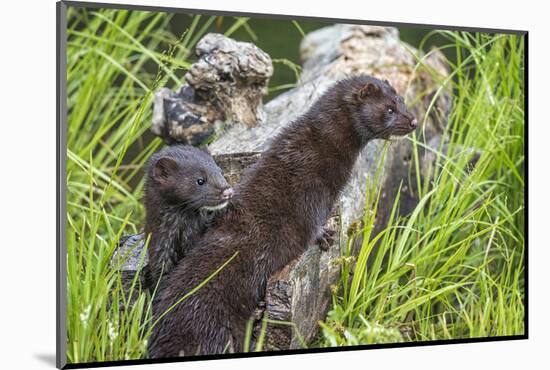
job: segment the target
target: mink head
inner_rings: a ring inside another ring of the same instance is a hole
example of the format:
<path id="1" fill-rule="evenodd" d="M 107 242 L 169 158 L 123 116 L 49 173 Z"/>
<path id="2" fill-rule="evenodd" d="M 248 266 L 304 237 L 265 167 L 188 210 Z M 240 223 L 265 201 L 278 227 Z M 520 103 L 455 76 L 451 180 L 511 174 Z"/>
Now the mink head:
<path id="1" fill-rule="evenodd" d="M 366 140 L 375 139 L 388 139 L 394 136 L 403 136 L 413 131 L 417 126 L 417 121 L 413 115 L 409 112 L 402 97 L 398 95 L 394 89 L 387 80 L 383 81 L 369 76 L 359 76 L 345 80 L 347 83 L 347 98 L 352 110 L 351 114 L 353 127 L 355 131 L 361 138 Z"/>
<path id="2" fill-rule="evenodd" d="M 151 157 L 148 171 L 146 192 L 154 192 L 166 205 L 181 207 L 187 209 L 212 211 L 224 208 L 234 192 L 223 176 L 221 169 L 217 166 L 212 157 L 205 151 L 186 145 L 176 145 L 165 148 Z"/>

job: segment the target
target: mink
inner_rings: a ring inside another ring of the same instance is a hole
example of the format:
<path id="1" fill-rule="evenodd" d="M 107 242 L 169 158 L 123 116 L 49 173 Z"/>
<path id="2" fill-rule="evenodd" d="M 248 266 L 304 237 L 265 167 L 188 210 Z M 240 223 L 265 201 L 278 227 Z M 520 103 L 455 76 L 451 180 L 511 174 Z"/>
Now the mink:
<path id="1" fill-rule="evenodd" d="M 146 213 L 144 230 L 146 238 L 150 234 L 149 248 L 148 277 L 152 285 L 156 286 L 162 276 L 166 276 L 178 262 L 182 258 L 190 251 L 208 226 L 212 224 L 226 206 L 233 193 L 232 189 L 223 176 L 222 172 L 208 152 L 189 145 L 173 145 L 165 148 L 154 154 L 149 161 L 146 172 L 144 204 Z"/>
<path id="2" fill-rule="evenodd" d="M 307 112 L 283 128 L 271 141 L 268 148 L 254 165 L 249 168 L 235 189 L 228 211 L 205 233 L 196 246 L 165 280 L 163 289 L 153 300 L 153 315 L 159 320 L 152 330 L 147 352 L 151 358 L 244 351 L 245 328 L 257 304 L 264 296 L 268 278 L 303 253 L 306 247 L 318 239 L 334 205 L 351 175 L 352 169 L 360 152 L 370 140 L 406 135 L 417 127 L 417 121 L 408 110 L 403 100 L 389 83 L 366 75 L 343 79 L 330 87 L 311 107 Z M 180 299 L 208 278 L 208 283 L 184 299 Z M 228 261 L 224 268 L 211 275 Z M 176 303 L 172 310 L 165 312 Z"/>

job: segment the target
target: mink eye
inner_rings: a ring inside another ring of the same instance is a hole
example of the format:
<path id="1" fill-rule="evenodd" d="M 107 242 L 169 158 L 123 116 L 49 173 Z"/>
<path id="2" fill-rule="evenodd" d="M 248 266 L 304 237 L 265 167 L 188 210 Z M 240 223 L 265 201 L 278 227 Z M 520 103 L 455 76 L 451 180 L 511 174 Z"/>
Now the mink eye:
<path id="1" fill-rule="evenodd" d="M 390 115 L 394 113 L 394 109 L 390 108 L 387 109 L 388 114 L 390 114 Z"/>
<path id="2" fill-rule="evenodd" d="M 200 179 L 197 179 L 197 184 L 200 185 L 204 185 L 206 182 L 206 180 L 202 178 L 198 178 Z"/>

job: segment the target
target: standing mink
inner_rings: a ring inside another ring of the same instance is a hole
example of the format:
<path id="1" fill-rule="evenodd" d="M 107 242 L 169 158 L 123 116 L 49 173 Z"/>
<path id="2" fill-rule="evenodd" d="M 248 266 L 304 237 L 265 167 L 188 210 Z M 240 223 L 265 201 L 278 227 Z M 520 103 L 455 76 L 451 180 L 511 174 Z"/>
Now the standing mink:
<path id="1" fill-rule="evenodd" d="M 163 149 L 152 156 L 149 162 L 146 175 L 145 192 L 145 206 L 146 212 L 145 235 L 151 234 L 149 246 L 149 261 L 148 265 L 152 284 L 156 285 L 161 275 L 166 276 L 181 258 L 186 255 L 216 216 L 216 212 L 224 208 L 234 192 L 223 176 L 221 170 L 207 152 L 188 145 L 174 145 Z"/>
<path id="2" fill-rule="evenodd" d="M 157 318 L 231 258 L 230 262 L 204 286 L 182 301 L 160 319 L 153 329 L 148 348 L 150 357 L 174 357 L 183 355 L 212 354 L 243 350 L 246 324 L 256 305 L 263 297 L 268 278 L 302 253 L 306 247 L 317 239 L 341 191 L 349 179 L 356 159 L 368 141 L 405 135 L 417 128 L 417 121 L 406 108 L 403 100 L 388 83 L 369 76 L 358 76 L 339 81 L 327 90 L 306 113 L 282 129 L 258 161 L 245 174 L 235 189 L 235 194 L 231 201 L 232 206 L 205 235 L 164 281 L 164 287 L 153 302 L 153 314 Z"/>

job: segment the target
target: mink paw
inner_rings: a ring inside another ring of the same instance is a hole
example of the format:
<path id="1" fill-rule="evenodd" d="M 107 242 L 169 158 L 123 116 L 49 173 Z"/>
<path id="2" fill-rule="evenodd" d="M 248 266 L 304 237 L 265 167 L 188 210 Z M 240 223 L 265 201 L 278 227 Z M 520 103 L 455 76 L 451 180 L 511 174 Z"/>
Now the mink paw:
<path id="1" fill-rule="evenodd" d="M 323 227 L 323 229 L 321 233 L 317 238 L 316 242 L 321 250 L 324 251 L 328 251 L 330 247 L 334 242 L 335 230 Z"/>

